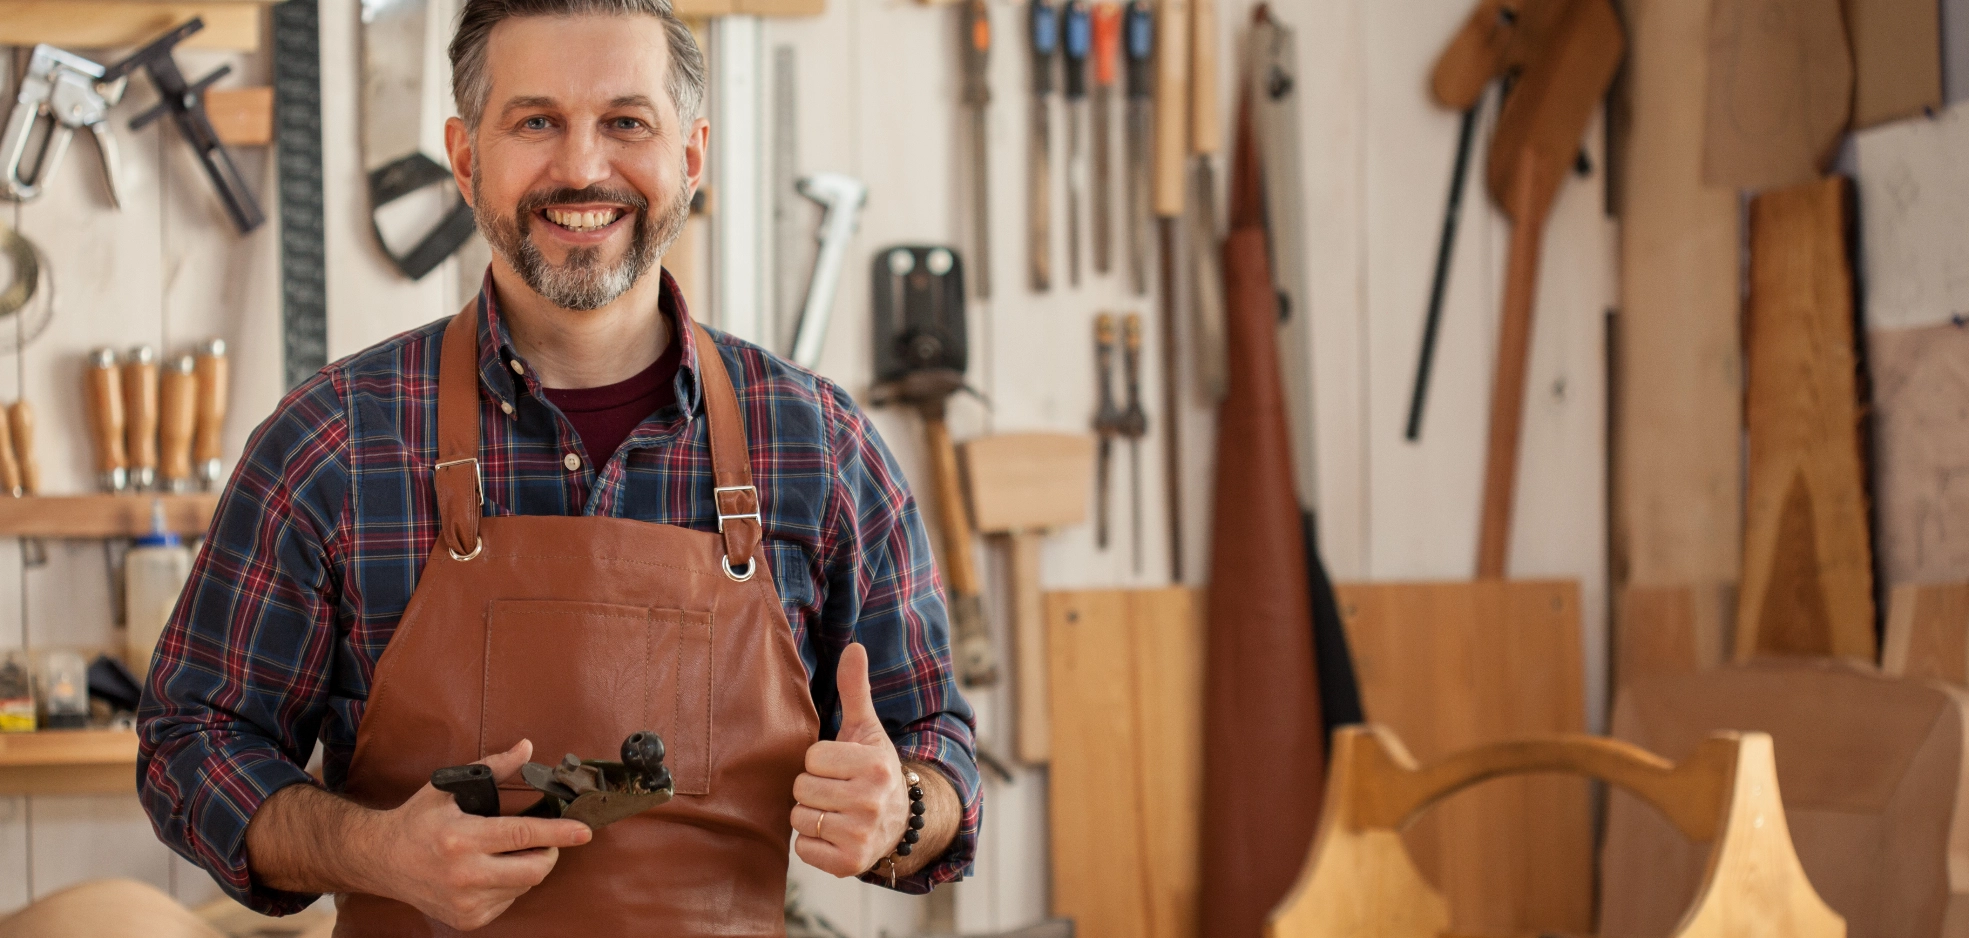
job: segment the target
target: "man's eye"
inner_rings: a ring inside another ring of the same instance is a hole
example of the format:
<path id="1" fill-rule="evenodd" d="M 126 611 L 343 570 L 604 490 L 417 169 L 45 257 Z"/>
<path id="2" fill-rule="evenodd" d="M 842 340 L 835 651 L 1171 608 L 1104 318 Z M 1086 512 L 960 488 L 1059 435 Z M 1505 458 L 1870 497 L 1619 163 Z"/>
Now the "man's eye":
<path id="1" fill-rule="evenodd" d="M 522 128 L 529 130 L 545 130 L 551 125 L 547 118 L 540 116 L 528 117 L 523 123 Z"/>
<path id="2" fill-rule="evenodd" d="M 619 131 L 635 131 L 643 128 L 643 122 L 638 119 L 625 117 L 614 119 L 612 123 L 615 129 Z"/>

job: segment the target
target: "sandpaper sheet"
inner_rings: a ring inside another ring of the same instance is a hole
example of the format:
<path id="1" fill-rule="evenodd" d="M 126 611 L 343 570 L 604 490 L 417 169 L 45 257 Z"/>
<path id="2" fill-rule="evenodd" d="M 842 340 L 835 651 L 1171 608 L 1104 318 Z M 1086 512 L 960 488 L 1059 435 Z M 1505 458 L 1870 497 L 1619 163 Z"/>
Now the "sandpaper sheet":
<path id="1" fill-rule="evenodd" d="M 1934 119 L 1914 118 L 1860 133 L 1855 140 L 1865 271 L 1865 318 L 1869 329 L 1898 329 L 1938 324 L 1969 313 L 1969 101 L 1949 107 Z"/>
<path id="2" fill-rule="evenodd" d="M 1869 364 L 1874 392 L 1873 455 L 1876 492 L 1876 540 L 1882 572 L 1889 586 L 1969 580 L 1969 328 L 1945 324 L 1907 329 L 1874 330 L 1869 335 Z"/>
<path id="3" fill-rule="evenodd" d="M 1704 178 L 1709 184 L 1754 189 L 1791 185 L 1815 179 L 1831 160 L 1852 111 L 1853 63 L 1839 0 L 1715 0 L 1710 11 L 1708 46 L 1709 79 L 1704 136 Z"/>

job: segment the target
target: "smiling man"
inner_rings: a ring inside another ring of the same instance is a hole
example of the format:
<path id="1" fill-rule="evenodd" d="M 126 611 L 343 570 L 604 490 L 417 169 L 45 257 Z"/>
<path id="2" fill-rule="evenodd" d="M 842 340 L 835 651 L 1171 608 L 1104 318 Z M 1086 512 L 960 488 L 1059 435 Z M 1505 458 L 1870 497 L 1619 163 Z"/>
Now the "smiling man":
<path id="1" fill-rule="evenodd" d="M 339 936 L 447 934 L 779 935 L 788 848 L 817 868 L 917 893 L 961 875 L 972 858 L 981 810 L 970 712 L 952 681 L 945 611 L 922 524 L 895 462 L 846 392 L 758 348 L 695 324 L 660 259 L 683 225 L 705 166 L 704 60 L 664 0 L 467 0 L 451 50 L 458 114 L 445 128 L 453 171 L 495 255 L 480 295 L 461 312 L 331 365 L 289 395 L 255 435 L 225 495 L 174 618 L 158 646 L 140 715 L 139 789 L 161 838 L 256 910 L 285 914 L 336 892 Z M 647 727 L 665 738 L 677 796 L 657 809 L 593 832 L 577 820 L 470 816 L 427 782 L 438 767 L 482 760 L 511 789 L 528 759 L 612 758 L 627 734 Z M 301 768 L 318 738 L 326 753 L 320 782 Z"/>

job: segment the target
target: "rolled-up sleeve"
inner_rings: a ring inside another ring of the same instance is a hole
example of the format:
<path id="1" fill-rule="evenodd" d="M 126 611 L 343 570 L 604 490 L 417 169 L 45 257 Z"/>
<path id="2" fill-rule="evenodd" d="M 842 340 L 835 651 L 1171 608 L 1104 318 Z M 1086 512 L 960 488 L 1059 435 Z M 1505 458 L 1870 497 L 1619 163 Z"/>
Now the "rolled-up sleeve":
<path id="1" fill-rule="evenodd" d="M 255 884 L 247 865 L 246 826 L 265 799 L 287 785 L 314 781 L 304 770 L 324 717 L 339 590 L 333 560 L 345 519 L 348 484 L 348 433 L 340 393 L 326 373 L 295 389 L 254 435 L 222 497 L 185 589 L 155 651 L 138 716 L 139 747 L 137 782 L 141 800 L 161 841 L 209 872 L 230 895 L 259 912 L 282 915 L 301 909 L 319 897 L 273 891 Z"/>
<path id="2" fill-rule="evenodd" d="M 835 539 L 828 554 L 828 592 L 821 631 L 863 644 L 869 655 L 870 681 L 876 710 L 903 759 L 933 766 L 952 783 L 963 807 L 955 841 L 940 859 L 912 876 L 896 880 L 897 890 L 918 894 L 967 874 L 975 855 L 983 808 L 975 748 L 975 719 L 959 690 L 952 662 L 948 613 L 923 521 L 895 460 L 872 426 L 843 391 L 833 387 L 836 480 L 829 499 L 827 529 Z M 831 737 L 841 723 L 837 694 L 824 731 Z M 870 873 L 863 880 L 888 886 L 888 877 Z M 832 669 L 822 668 L 818 674 L 831 686 Z"/>

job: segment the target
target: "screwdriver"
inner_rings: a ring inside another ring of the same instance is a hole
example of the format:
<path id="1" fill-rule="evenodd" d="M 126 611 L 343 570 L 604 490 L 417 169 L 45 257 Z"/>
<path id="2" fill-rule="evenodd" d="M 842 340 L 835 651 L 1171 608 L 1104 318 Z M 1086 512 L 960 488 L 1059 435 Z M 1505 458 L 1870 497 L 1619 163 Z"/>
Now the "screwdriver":
<path id="1" fill-rule="evenodd" d="M 1049 99 L 1054 89 L 1054 60 L 1059 50 L 1059 17 L 1057 8 L 1048 0 L 1032 0 L 1028 6 L 1032 61 L 1032 93 L 1028 183 L 1029 265 L 1031 288 L 1042 293 L 1050 288 L 1050 126 Z"/>
<path id="2" fill-rule="evenodd" d="M 160 488 L 174 494 L 186 494 L 192 490 L 194 474 L 191 451 L 197 417 L 197 393 L 196 362 L 193 355 L 186 354 L 175 358 L 165 369 L 160 380 Z"/>
<path id="3" fill-rule="evenodd" d="M 158 370 L 156 352 L 149 345 L 140 345 L 132 348 L 123 360 L 121 380 L 126 424 L 126 450 L 129 462 L 129 488 L 134 491 L 154 489 L 158 461 L 157 438 L 158 404 Z"/>
<path id="4" fill-rule="evenodd" d="M 194 467 L 202 488 L 207 491 L 215 490 L 222 480 L 221 439 L 229 392 L 229 372 L 226 344 L 222 339 L 214 339 L 202 344 L 195 356 L 195 371 L 197 394 L 197 410 L 194 431 L 193 453 Z"/>
<path id="5" fill-rule="evenodd" d="M 1068 192 L 1067 235 L 1069 283 L 1077 287 L 1080 280 L 1081 213 L 1088 173 L 1084 154 L 1087 116 L 1087 63 L 1092 41 L 1088 0 L 1068 0 L 1064 10 L 1064 93 L 1068 114 L 1068 140 L 1067 173 Z"/>
<path id="6" fill-rule="evenodd" d="M 1092 102 L 1092 159 L 1093 163 L 1091 208 L 1092 220 L 1093 266 L 1097 273 L 1106 273 L 1112 268 L 1112 172 L 1111 137 L 1113 98 L 1117 76 L 1117 62 L 1122 5 L 1113 1 L 1095 4 L 1092 13 L 1092 51 L 1094 76 Z"/>
<path id="7" fill-rule="evenodd" d="M 1141 0 L 1134 0 L 1126 6 L 1122 27 L 1122 39 L 1127 63 L 1126 86 L 1126 146 L 1127 174 L 1126 207 L 1131 286 L 1136 295 L 1147 295 L 1147 258 L 1150 218 L 1150 150 L 1151 90 L 1153 82 L 1153 24 L 1149 5 Z"/>

